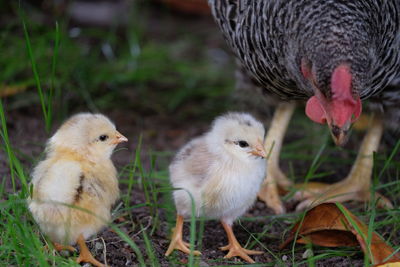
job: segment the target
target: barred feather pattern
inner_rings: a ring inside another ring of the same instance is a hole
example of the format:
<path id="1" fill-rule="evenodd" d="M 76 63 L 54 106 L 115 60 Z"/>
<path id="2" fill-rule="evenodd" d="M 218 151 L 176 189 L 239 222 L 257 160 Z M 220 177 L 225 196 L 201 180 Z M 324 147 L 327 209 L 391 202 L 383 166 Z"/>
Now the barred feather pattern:
<path id="1" fill-rule="evenodd" d="M 388 117 L 396 117 L 399 122 L 400 112 L 400 48 L 400 0 L 323 0 L 208 0 L 216 21 L 223 33 L 224 37 L 246 72 L 257 87 L 261 87 L 267 96 L 273 94 L 284 100 L 306 99 L 314 94 L 313 87 L 303 76 L 300 68 L 302 59 L 308 60 L 315 74 L 316 85 L 327 98 L 331 97 L 330 82 L 332 71 L 342 62 L 351 65 L 353 93 L 358 93 L 363 100 L 370 98 L 367 108 L 388 112 Z"/>

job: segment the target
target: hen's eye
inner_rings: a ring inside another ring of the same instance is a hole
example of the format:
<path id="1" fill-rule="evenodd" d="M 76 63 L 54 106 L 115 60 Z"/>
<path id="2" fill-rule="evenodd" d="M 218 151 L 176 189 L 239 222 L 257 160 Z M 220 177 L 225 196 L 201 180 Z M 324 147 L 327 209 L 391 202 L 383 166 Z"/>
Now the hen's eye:
<path id="1" fill-rule="evenodd" d="M 242 140 L 238 142 L 238 145 L 243 148 L 246 147 L 248 147 L 250 145 L 245 141 Z"/>
<path id="2" fill-rule="evenodd" d="M 99 138 L 100 141 L 104 141 L 108 139 L 108 135 L 101 135 Z"/>

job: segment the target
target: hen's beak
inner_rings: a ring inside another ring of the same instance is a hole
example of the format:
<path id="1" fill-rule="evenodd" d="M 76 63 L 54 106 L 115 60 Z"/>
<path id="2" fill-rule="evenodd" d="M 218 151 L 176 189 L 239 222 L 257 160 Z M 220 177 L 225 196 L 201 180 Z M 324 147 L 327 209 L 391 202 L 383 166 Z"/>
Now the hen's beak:
<path id="1" fill-rule="evenodd" d="M 123 142 L 127 142 L 128 140 L 127 138 L 117 131 L 116 134 L 115 139 L 113 143 L 114 144 L 118 144 Z"/>
<path id="2" fill-rule="evenodd" d="M 332 137 L 336 145 L 340 146 L 344 145 L 347 141 L 348 139 L 348 135 L 351 124 L 351 123 L 350 119 L 349 121 L 345 123 L 342 127 L 337 126 L 334 124 L 328 124 L 329 126 Z"/>
<path id="3" fill-rule="evenodd" d="M 255 146 L 253 150 L 249 152 L 250 154 L 264 158 L 268 157 L 267 156 L 264 148 L 263 142 L 260 140 L 258 140 L 258 142 Z"/>

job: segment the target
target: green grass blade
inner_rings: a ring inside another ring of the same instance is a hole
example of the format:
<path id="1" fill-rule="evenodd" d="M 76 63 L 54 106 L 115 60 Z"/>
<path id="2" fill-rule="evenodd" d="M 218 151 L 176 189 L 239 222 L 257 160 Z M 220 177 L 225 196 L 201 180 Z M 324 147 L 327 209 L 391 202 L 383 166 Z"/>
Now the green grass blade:
<path id="1" fill-rule="evenodd" d="M 48 116 L 48 104 L 42 88 L 40 79 L 35 58 L 34 57 L 31 45 L 31 43 L 28 31 L 25 20 L 21 14 L 26 46 L 28 54 L 31 64 L 33 74 L 35 79 L 36 85 L 40 100 L 43 114 L 45 120 L 46 130 L 48 132 L 50 131 L 51 123 Z"/>

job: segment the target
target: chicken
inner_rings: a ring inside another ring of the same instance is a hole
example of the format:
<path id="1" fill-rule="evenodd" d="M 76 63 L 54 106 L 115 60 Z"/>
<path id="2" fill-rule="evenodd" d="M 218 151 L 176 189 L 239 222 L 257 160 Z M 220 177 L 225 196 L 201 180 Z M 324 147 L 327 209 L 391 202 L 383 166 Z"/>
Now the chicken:
<path id="1" fill-rule="evenodd" d="M 245 0 L 241 1 L 219 0 L 208 0 L 214 16 L 224 36 L 237 58 L 244 77 L 252 81 L 254 89 L 262 91 L 267 100 L 278 99 L 278 106 L 265 142 L 266 147 L 275 144 L 268 162 L 268 168 L 265 182 L 259 196 L 277 213 L 285 212 L 277 190 L 277 185 L 288 186 L 290 182 L 279 167 L 279 153 L 287 127 L 297 102 L 304 101 L 306 114 L 312 121 L 323 124 L 328 124 L 333 139 L 337 145 L 342 145 L 346 142 L 351 125 L 359 118 L 362 112 L 362 104 L 371 115 L 369 130 L 360 148 L 358 157 L 349 175 L 342 181 L 333 185 L 314 184 L 305 187 L 299 208 L 325 201 L 345 201 L 354 199 L 367 202 L 371 197 L 369 190 L 373 163 L 373 152 L 378 149 L 383 127 L 399 129 L 399 113 L 400 96 L 399 84 L 400 38 L 399 30 L 400 20 L 400 0 L 359 0 L 349 1 L 329 0 L 325 1 L 313 0 Z M 381 196 L 379 204 L 391 208 L 391 202 Z M 369 99 L 367 103 L 361 101 Z"/>
<path id="2" fill-rule="evenodd" d="M 173 187 L 178 189 L 173 194 L 177 212 L 176 226 L 166 256 L 170 255 L 175 248 L 189 254 L 188 244 L 182 240 L 182 230 L 184 219 L 190 217 L 192 213 L 192 196 L 194 204 L 195 217 L 203 216 L 220 220 L 228 237 L 229 244 L 219 249 L 229 251 L 225 258 L 230 258 L 237 255 L 248 262 L 254 262 L 248 255 L 260 254 L 263 252 L 243 249 L 235 237 L 232 228 L 233 221 L 247 211 L 254 202 L 265 174 L 266 164 L 264 159 L 266 155 L 263 144 L 264 134 L 264 126 L 247 113 L 227 113 L 214 120 L 211 130 L 202 136 L 194 139 L 184 146 L 177 154 L 170 166 L 170 180 Z M 200 251 L 194 251 L 194 255 L 199 255 Z"/>
<path id="3" fill-rule="evenodd" d="M 96 266 L 105 266 L 93 257 L 85 244 L 85 240 L 99 232 L 111 218 L 111 207 L 119 197 L 119 191 L 116 170 L 110 158 L 115 147 L 122 142 L 126 142 L 127 138 L 118 132 L 112 122 L 106 117 L 100 114 L 81 113 L 72 117 L 63 124 L 49 140 L 46 146 L 46 158 L 35 167 L 32 176 L 33 193 L 29 200 L 29 209 L 41 230 L 54 244 L 55 249 L 75 251 L 71 245 L 77 243 L 80 248 L 80 255 L 76 262 L 89 262 Z"/>

